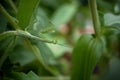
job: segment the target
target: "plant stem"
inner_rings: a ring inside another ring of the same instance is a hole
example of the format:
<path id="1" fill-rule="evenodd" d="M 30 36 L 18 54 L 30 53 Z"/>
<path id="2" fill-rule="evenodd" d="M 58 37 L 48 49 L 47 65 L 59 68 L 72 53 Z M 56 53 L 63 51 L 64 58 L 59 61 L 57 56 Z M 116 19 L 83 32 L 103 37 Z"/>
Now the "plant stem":
<path id="1" fill-rule="evenodd" d="M 0 41 L 8 37 L 10 37 L 14 35 L 15 35 L 15 31 L 7 31 L 0 34 Z"/>
<path id="2" fill-rule="evenodd" d="M 89 4 L 91 12 L 93 24 L 95 33 L 98 38 L 100 35 L 100 23 L 97 9 L 97 5 L 96 0 L 89 0 Z"/>
<path id="3" fill-rule="evenodd" d="M 33 40 L 38 41 L 40 41 L 50 43 L 56 44 L 57 43 L 53 40 L 50 40 L 52 41 L 42 38 L 40 38 L 36 36 L 32 35 L 28 32 L 21 30 L 17 30 L 15 31 L 7 31 L 0 34 L 0 41 L 6 38 L 6 37 L 17 36 L 24 38 Z"/>
<path id="4" fill-rule="evenodd" d="M 36 56 L 36 52 L 37 53 L 34 49 L 32 45 L 33 44 L 28 44 L 31 42 L 26 38 L 28 38 L 41 41 L 51 43 L 55 43 L 56 45 L 56 42 L 54 41 L 48 41 L 45 39 L 39 38 L 30 34 L 25 32 L 26 31 L 19 30 L 21 29 L 18 25 L 14 20 L 12 17 L 13 16 L 10 16 L 8 12 L 4 9 L 4 8 L 0 3 L 0 11 L 7 19 L 9 23 L 10 21 L 10 24 L 14 27 L 16 31 L 11 31 L 7 33 L 7 31 L 5 34 L 9 34 L 10 32 L 10 35 L 15 35 L 23 37 L 25 37 L 25 42 L 27 45 L 32 51 L 35 56 Z M 51 74 L 56 75 L 51 68 L 48 67 L 48 65 L 44 65 L 43 62 L 42 64 L 40 60 L 37 60 L 46 68 L 44 69 L 48 70 Z M 1 34 L 0 36 L 1 40 L 3 35 L 5 38 L 4 34 Z M 0 67 L 1 65 L 2 67 L 2 64 L 5 60 L 1 63 Z M 7 54 L 7 52 L 10 52 L 8 51 L 3 54 Z M 9 48 L 7 49 L 9 50 Z M 5 57 L 4 59 L 6 59 Z M 38 58 L 38 57 L 37 56 L 37 58 Z"/>
<path id="5" fill-rule="evenodd" d="M 9 4 L 15 12 L 16 13 L 17 13 L 17 9 L 15 5 L 12 0 L 7 0 L 5 1 L 9 3 Z"/>
<path id="6" fill-rule="evenodd" d="M 1 57 L 0 60 L 0 70 L 4 62 L 7 58 L 9 55 L 9 54 L 13 49 L 16 38 L 12 39 L 4 53 Z"/>
<path id="7" fill-rule="evenodd" d="M 51 70 L 53 69 L 51 68 L 47 65 L 45 64 L 42 58 L 43 57 L 41 57 L 39 52 L 37 52 L 36 48 L 34 46 L 30 46 L 32 45 L 29 41 L 28 39 L 24 39 L 24 41 L 26 45 L 34 54 L 37 59 L 40 63 L 40 65 L 41 63 L 43 67 L 48 71 L 55 76 L 59 75 L 53 71 L 55 70 Z M 39 53 L 39 54 L 38 55 L 38 53 Z"/>
<path id="8" fill-rule="evenodd" d="M 19 29 L 20 28 L 15 21 L 14 19 L 13 21 L 13 17 L 9 15 L 9 14 L 1 4 L 0 5 L 0 11 L 7 19 L 10 23 L 15 29 Z"/>

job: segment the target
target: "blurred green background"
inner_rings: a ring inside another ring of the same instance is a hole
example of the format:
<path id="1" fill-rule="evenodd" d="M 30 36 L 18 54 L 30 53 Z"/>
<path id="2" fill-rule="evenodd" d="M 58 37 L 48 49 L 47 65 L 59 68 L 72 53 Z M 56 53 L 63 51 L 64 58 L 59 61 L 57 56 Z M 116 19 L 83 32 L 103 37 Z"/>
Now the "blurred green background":
<path id="1" fill-rule="evenodd" d="M 39 66 L 38 62 L 28 49 L 22 45 L 22 42 L 25 42 L 19 38 L 18 39 L 19 43 L 15 44 L 15 49 L 9 57 L 10 60 L 6 60 L 7 64 L 4 64 L 3 71 L 9 72 L 5 69 L 9 69 L 6 66 L 11 66 L 13 70 L 18 71 L 22 71 L 26 73 L 27 73 L 31 70 L 40 76 L 43 76 L 43 77 L 42 80 L 47 80 L 45 76 L 48 76 L 49 78 L 48 80 L 68 80 L 71 73 L 72 65 L 71 58 L 72 50 L 76 42 L 80 36 L 84 33 L 94 34 L 94 33 L 90 11 L 87 0 L 40 0 L 39 9 L 40 13 L 38 12 L 37 17 L 38 17 L 38 21 L 42 21 L 43 19 L 48 21 L 48 23 L 41 22 L 35 24 L 36 26 L 43 25 L 43 26 L 39 32 L 38 36 L 47 38 L 47 39 L 51 40 L 53 39 L 59 43 L 55 44 L 52 44 L 48 43 L 41 45 L 43 43 L 39 43 L 38 45 L 43 53 L 46 53 L 41 57 L 45 56 L 45 60 L 49 59 L 49 63 L 47 60 L 46 63 L 56 67 L 60 77 L 53 79 L 49 79 L 53 77 L 55 77 L 49 73 L 45 72 L 43 69 L 38 67 Z M 120 36 L 119 34 L 114 32 L 115 33 L 106 33 L 107 39 L 106 37 L 107 43 L 107 47 L 106 51 L 99 62 L 96 66 L 93 73 L 92 80 L 120 80 Z M 105 24 L 104 20 L 105 16 L 105 14 L 115 14 L 113 15 L 118 17 L 118 22 L 120 22 L 120 15 L 119 17 L 120 11 L 120 0 L 97 0 L 99 15 L 101 23 Z M 0 33 L 1 33 L 8 30 L 13 30 L 13 29 L 8 23 L 7 25 L 7 21 L 1 14 L 0 16 Z M 0 2 L 12 16 L 16 16 L 14 11 L 7 0 L 2 0 Z M 0 43 L 0 56 L 2 56 L 2 52 L 4 52 L 4 48 L 6 48 L 7 44 L 6 42 L 9 42 L 10 38 L 9 40 L 5 40 L 1 42 Z M 18 8 L 19 5 L 19 1 L 21 0 L 13 0 L 13 1 Z M 32 34 L 36 34 L 37 33 L 31 31 L 31 27 L 30 30 L 28 27 L 28 29 Z M 112 16 L 112 15 L 108 16 L 107 16 L 106 20 L 110 20 L 107 18 Z M 45 46 L 49 46 L 48 47 L 46 47 L 50 49 L 46 50 Z M 52 59 L 54 56 L 54 60 L 50 59 L 52 54 Z M 105 26 L 110 26 L 108 25 L 107 25 L 107 21 Z M 1 69 L 1 75 L 3 74 Z M 36 30 L 34 26 L 35 31 L 37 31 L 37 28 Z M 8 62 L 11 61 L 9 65 Z M 41 73 L 42 69 L 44 71 Z M 46 25 L 49 25 L 47 28 Z M 49 27 L 52 25 L 52 28 Z M 42 20 L 40 19 L 42 16 Z M 39 14 L 41 15 L 40 17 Z M 112 23 L 112 18 L 111 21 Z M 118 35 L 113 35 L 116 34 Z M 20 54 L 15 54 L 18 53 Z M 30 54 L 25 54 L 28 53 Z M 46 54 L 49 53 L 51 54 Z"/>

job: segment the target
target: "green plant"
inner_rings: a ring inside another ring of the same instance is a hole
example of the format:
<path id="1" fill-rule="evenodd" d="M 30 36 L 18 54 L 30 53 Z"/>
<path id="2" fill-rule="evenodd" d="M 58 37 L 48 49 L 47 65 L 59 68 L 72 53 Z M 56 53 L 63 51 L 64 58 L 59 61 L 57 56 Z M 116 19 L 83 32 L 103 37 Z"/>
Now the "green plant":
<path id="1" fill-rule="evenodd" d="M 0 80 L 37 80 L 41 79 L 50 80 L 51 77 L 56 77 L 55 80 L 57 80 L 61 74 L 65 78 L 64 80 L 71 78 L 71 80 L 93 80 L 94 75 L 92 75 L 94 70 L 96 66 L 99 66 L 99 71 L 98 78 L 94 80 L 108 80 L 111 78 L 104 78 L 105 73 L 104 70 L 107 70 L 106 63 L 110 61 L 113 57 L 118 58 L 120 55 L 120 51 L 115 48 L 119 48 L 119 44 L 114 46 L 114 43 L 120 43 L 119 31 L 120 21 L 120 15 L 111 14 L 114 13 L 119 14 L 119 8 L 114 12 L 113 7 L 119 7 L 117 1 L 112 1 L 108 2 L 107 0 L 88 0 L 89 5 L 89 9 L 87 8 L 87 2 L 86 0 L 79 0 L 82 1 L 79 5 L 76 0 L 30 0 L 28 4 L 28 0 L 2 0 L 0 3 Z M 85 28 L 83 25 L 86 21 L 89 15 L 89 11 L 90 10 L 93 23 L 94 34 L 88 34 L 86 33 L 81 35 L 77 41 L 75 46 L 73 46 L 75 42 L 73 35 L 79 27 L 75 27 L 79 25 Z M 71 46 L 73 47 L 72 56 L 72 71 L 70 76 L 70 72 L 71 62 L 71 56 L 70 52 L 65 53 L 57 54 L 66 50 Z M 57 50 L 48 44 L 46 43 L 62 45 L 60 49 Z M 62 25 L 66 25 L 63 28 L 67 29 L 66 33 L 62 33 L 61 29 Z M 54 39 L 53 37 L 58 36 L 59 40 Z M 103 9 L 104 5 L 108 9 Z M 108 11 L 113 13 L 104 13 Z M 117 52 L 117 56 L 113 53 Z M 66 78 L 66 75 L 71 77 Z M 104 3 L 103 7 L 100 5 Z M 85 7 L 81 6 L 82 3 Z M 66 44 L 69 43 L 69 45 Z"/>
<path id="2" fill-rule="evenodd" d="M 78 41 L 77 45 L 76 46 L 73 51 L 73 67 L 72 76 L 72 80 L 90 80 L 91 75 L 94 68 L 101 56 L 103 52 L 105 45 L 104 38 L 101 32 L 102 32 L 101 29 L 101 27 L 98 15 L 97 9 L 96 0 L 89 0 L 89 3 L 92 17 L 93 21 L 94 31 L 95 29 L 95 35 L 93 36 L 89 34 L 86 34 L 82 35 Z"/>
<path id="3" fill-rule="evenodd" d="M 70 80 L 90 80 L 91 78 L 91 76 L 95 67 L 99 61 L 101 57 L 104 53 L 106 53 L 107 44 L 106 43 L 106 37 L 110 36 L 112 34 L 110 34 L 106 36 L 106 33 L 110 33 L 106 30 L 107 27 L 106 26 L 107 22 L 105 17 L 103 22 L 105 22 L 104 24 L 100 23 L 100 22 L 97 9 L 97 5 L 96 0 L 88 0 L 89 5 L 91 13 L 93 24 L 94 29 L 95 33 L 94 35 L 86 34 L 84 34 L 81 36 L 76 44 L 76 45 L 73 50 L 73 56 L 72 54 L 73 64 L 73 68 L 71 77 L 72 79 Z M 110 22 L 112 23 L 110 24 L 109 22 L 109 25 L 113 24 L 118 23 L 120 22 L 118 21 L 117 23 L 116 21 L 117 18 L 114 17 L 113 19 L 116 19 Z M 109 17 L 112 17 L 112 15 L 109 15 Z M 117 31 L 117 35 L 119 32 L 120 31 Z M 110 30 L 110 26 L 109 28 L 108 30 Z M 110 19 L 107 21 L 112 20 Z M 113 29 L 112 26 L 111 28 Z"/>
<path id="4" fill-rule="evenodd" d="M 16 17 L 12 17 L 8 12 L 3 6 L 4 5 L 0 4 L 0 10 L 2 19 L 8 20 L 4 23 L 7 24 L 7 22 L 9 22 L 11 27 L 13 27 L 8 31 L 6 30 L 0 31 L 4 32 L 0 34 L 1 48 L 1 52 L 0 65 L 0 69 L 3 70 L 3 74 L 9 74 L 5 76 L 4 75 L 2 79 L 8 79 L 6 78 L 12 79 L 10 78 L 16 79 L 20 77 L 22 77 L 18 80 L 28 80 L 30 79 L 24 76 L 25 75 L 30 76 L 26 74 L 20 72 L 23 70 L 23 69 L 27 69 L 23 71 L 27 71 L 27 73 L 30 69 L 36 72 L 37 74 L 42 75 L 47 74 L 56 75 L 60 74 L 56 71 L 56 67 L 53 66 L 55 62 L 52 52 L 50 50 L 44 42 L 53 43 L 57 44 L 56 43 L 55 39 L 51 41 L 46 39 L 43 37 L 41 37 L 42 33 L 40 30 L 44 30 L 43 31 L 47 30 L 52 29 L 52 25 L 44 14 L 40 14 L 40 18 L 44 19 L 43 20 L 39 22 L 39 20 L 35 21 L 36 20 L 38 15 L 39 15 L 39 10 L 38 5 L 40 1 L 41 0 L 31 0 L 29 4 L 27 2 L 29 1 L 25 0 L 21 0 L 19 6 L 18 11 L 16 9 L 16 8 L 12 0 L 10 0 L 10 2 L 9 3 L 14 10 L 13 13 Z M 16 69 L 10 69 L 14 66 L 8 68 L 8 70 L 11 70 L 8 73 L 7 69 L 5 72 L 4 67 L 7 66 L 3 63 L 7 63 L 4 61 L 10 61 L 10 64 L 16 66 Z M 30 75 L 34 77 L 33 78 L 36 76 L 34 72 L 31 72 Z M 25 67 L 30 65 L 36 65 L 36 67 L 32 66 L 28 68 L 24 68 Z M 39 30 L 39 26 L 44 27 L 40 29 Z M 33 26 L 35 25 L 33 24 L 41 24 L 39 25 Z M 40 71 L 39 70 L 39 69 L 43 70 L 43 72 Z M 6 41 L 8 43 L 5 45 Z M 38 78 L 34 79 L 37 80 L 38 80 Z M 17 47 L 16 49 L 15 51 L 15 47 Z M 4 24 L 3 26 L 0 27 L 4 27 Z M 47 72 L 44 73 L 44 71 L 45 71 Z M 16 15 L 16 11 L 17 11 L 17 13 Z M 46 23 L 48 25 L 46 26 Z M 48 26 L 50 27 L 47 28 L 47 27 Z M 49 51 L 49 55 L 48 53 Z M 19 72 L 17 72 L 18 70 Z M 33 80 L 32 78 L 31 80 Z M 38 29 L 35 29 L 36 28 Z M 17 64 L 19 65 L 16 65 Z M 15 71 L 12 71 L 13 70 Z M 10 75 L 12 76 L 9 76 Z"/>

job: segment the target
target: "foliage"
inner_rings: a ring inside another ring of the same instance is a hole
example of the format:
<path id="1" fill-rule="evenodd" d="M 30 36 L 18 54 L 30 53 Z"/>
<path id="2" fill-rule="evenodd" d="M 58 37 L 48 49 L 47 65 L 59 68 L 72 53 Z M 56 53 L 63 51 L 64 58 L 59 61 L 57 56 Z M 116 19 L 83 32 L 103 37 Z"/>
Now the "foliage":
<path id="1" fill-rule="evenodd" d="M 120 10 L 120 6 L 119 0 L 28 0 L 1 0 L 0 3 L 0 80 L 42 80 L 46 76 L 46 80 L 50 80 L 51 77 L 56 77 L 55 80 L 57 80 L 61 75 L 66 79 L 77 80 L 116 80 L 120 80 L 119 76 L 114 78 L 110 78 L 112 73 L 118 74 L 112 71 L 116 70 L 120 70 L 115 66 L 119 66 L 120 49 L 120 14 L 119 16 Z M 93 30 L 92 34 L 85 33 L 85 30 L 87 30 L 88 26 Z M 93 23 L 92 28 L 91 25 L 91 19 Z M 89 16 L 91 11 L 91 17 Z M 70 78 L 66 78 L 67 75 Z M 117 62 L 118 64 L 113 65 Z M 60 77 L 63 80 L 65 79 Z M 71 70 L 72 67 L 72 72 Z"/>

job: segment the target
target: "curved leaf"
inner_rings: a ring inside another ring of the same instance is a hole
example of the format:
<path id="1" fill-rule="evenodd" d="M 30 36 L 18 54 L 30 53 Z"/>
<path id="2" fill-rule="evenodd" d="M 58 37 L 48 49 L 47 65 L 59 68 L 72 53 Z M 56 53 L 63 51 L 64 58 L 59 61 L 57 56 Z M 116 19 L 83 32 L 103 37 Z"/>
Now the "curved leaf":
<path id="1" fill-rule="evenodd" d="M 20 66 L 24 66 L 30 63 L 36 59 L 34 55 L 35 54 L 31 54 L 33 53 L 27 48 L 26 47 L 22 39 L 18 38 L 17 37 L 17 42 L 14 48 L 14 52 L 13 50 L 10 56 L 9 54 L 9 58 L 12 64 L 16 64 L 17 62 Z M 29 55 L 29 56 L 28 57 L 28 55 Z"/>
<path id="2" fill-rule="evenodd" d="M 91 75 L 96 64 L 100 58 L 102 53 L 104 44 L 102 38 L 99 39 L 95 38 L 88 34 L 85 34 L 81 36 L 77 43 L 77 44 L 73 50 L 73 57 L 72 55 L 73 64 L 72 79 L 70 80 L 90 80 Z"/>
<path id="3" fill-rule="evenodd" d="M 115 15 L 110 13 L 106 13 L 104 16 L 104 24 L 105 28 L 103 29 L 105 29 L 105 33 L 110 35 L 113 34 L 119 34 L 120 32 L 120 15 Z"/>
<path id="4" fill-rule="evenodd" d="M 114 15 L 110 13 L 106 13 L 104 16 L 104 25 L 107 26 L 111 26 L 115 24 L 120 24 L 120 15 Z"/>
<path id="5" fill-rule="evenodd" d="M 31 71 L 27 74 L 26 74 L 22 72 L 13 72 L 13 74 L 12 74 L 15 80 L 41 80 L 39 76 L 34 73 L 34 72 Z"/>
<path id="6" fill-rule="evenodd" d="M 27 29 L 28 29 L 28 32 L 29 30 L 32 34 L 36 34 L 43 33 L 53 31 L 53 27 L 54 29 L 53 25 L 54 26 L 50 20 L 48 18 L 46 14 L 42 8 L 41 10 L 40 6 L 35 12 L 32 17 L 29 25 Z"/>
<path id="7" fill-rule="evenodd" d="M 40 0 L 29 0 L 29 3 L 28 0 L 20 0 L 20 2 L 18 10 L 17 18 L 19 22 L 20 27 L 23 29 L 24 29 L 28 26 L 33 13 L 38 5 Z"/>
<path id="8" fill-rule="evenodd" d="M 38 53 L 35 54 L 36 57 L 39 62 L 41 62 L 45 69 L 53 75 L 59 75 L 59 72 L 58 72 L 56 67 L 55 66 L 57 62 L 56 60 L 55 62 L 55 58 L 52 52 L 45 43 L 38 41 L 40 42 L 33 42 L 32 40 L 34 47 Z"/>
<path id="9" fill-rule="evenodd" d="M 68 22 L 74 15 L 77 9 L 77 4 L 63 4 L 53 15 L 52 20 L 54 24 L 57 29 L 62 25 Z"/>

